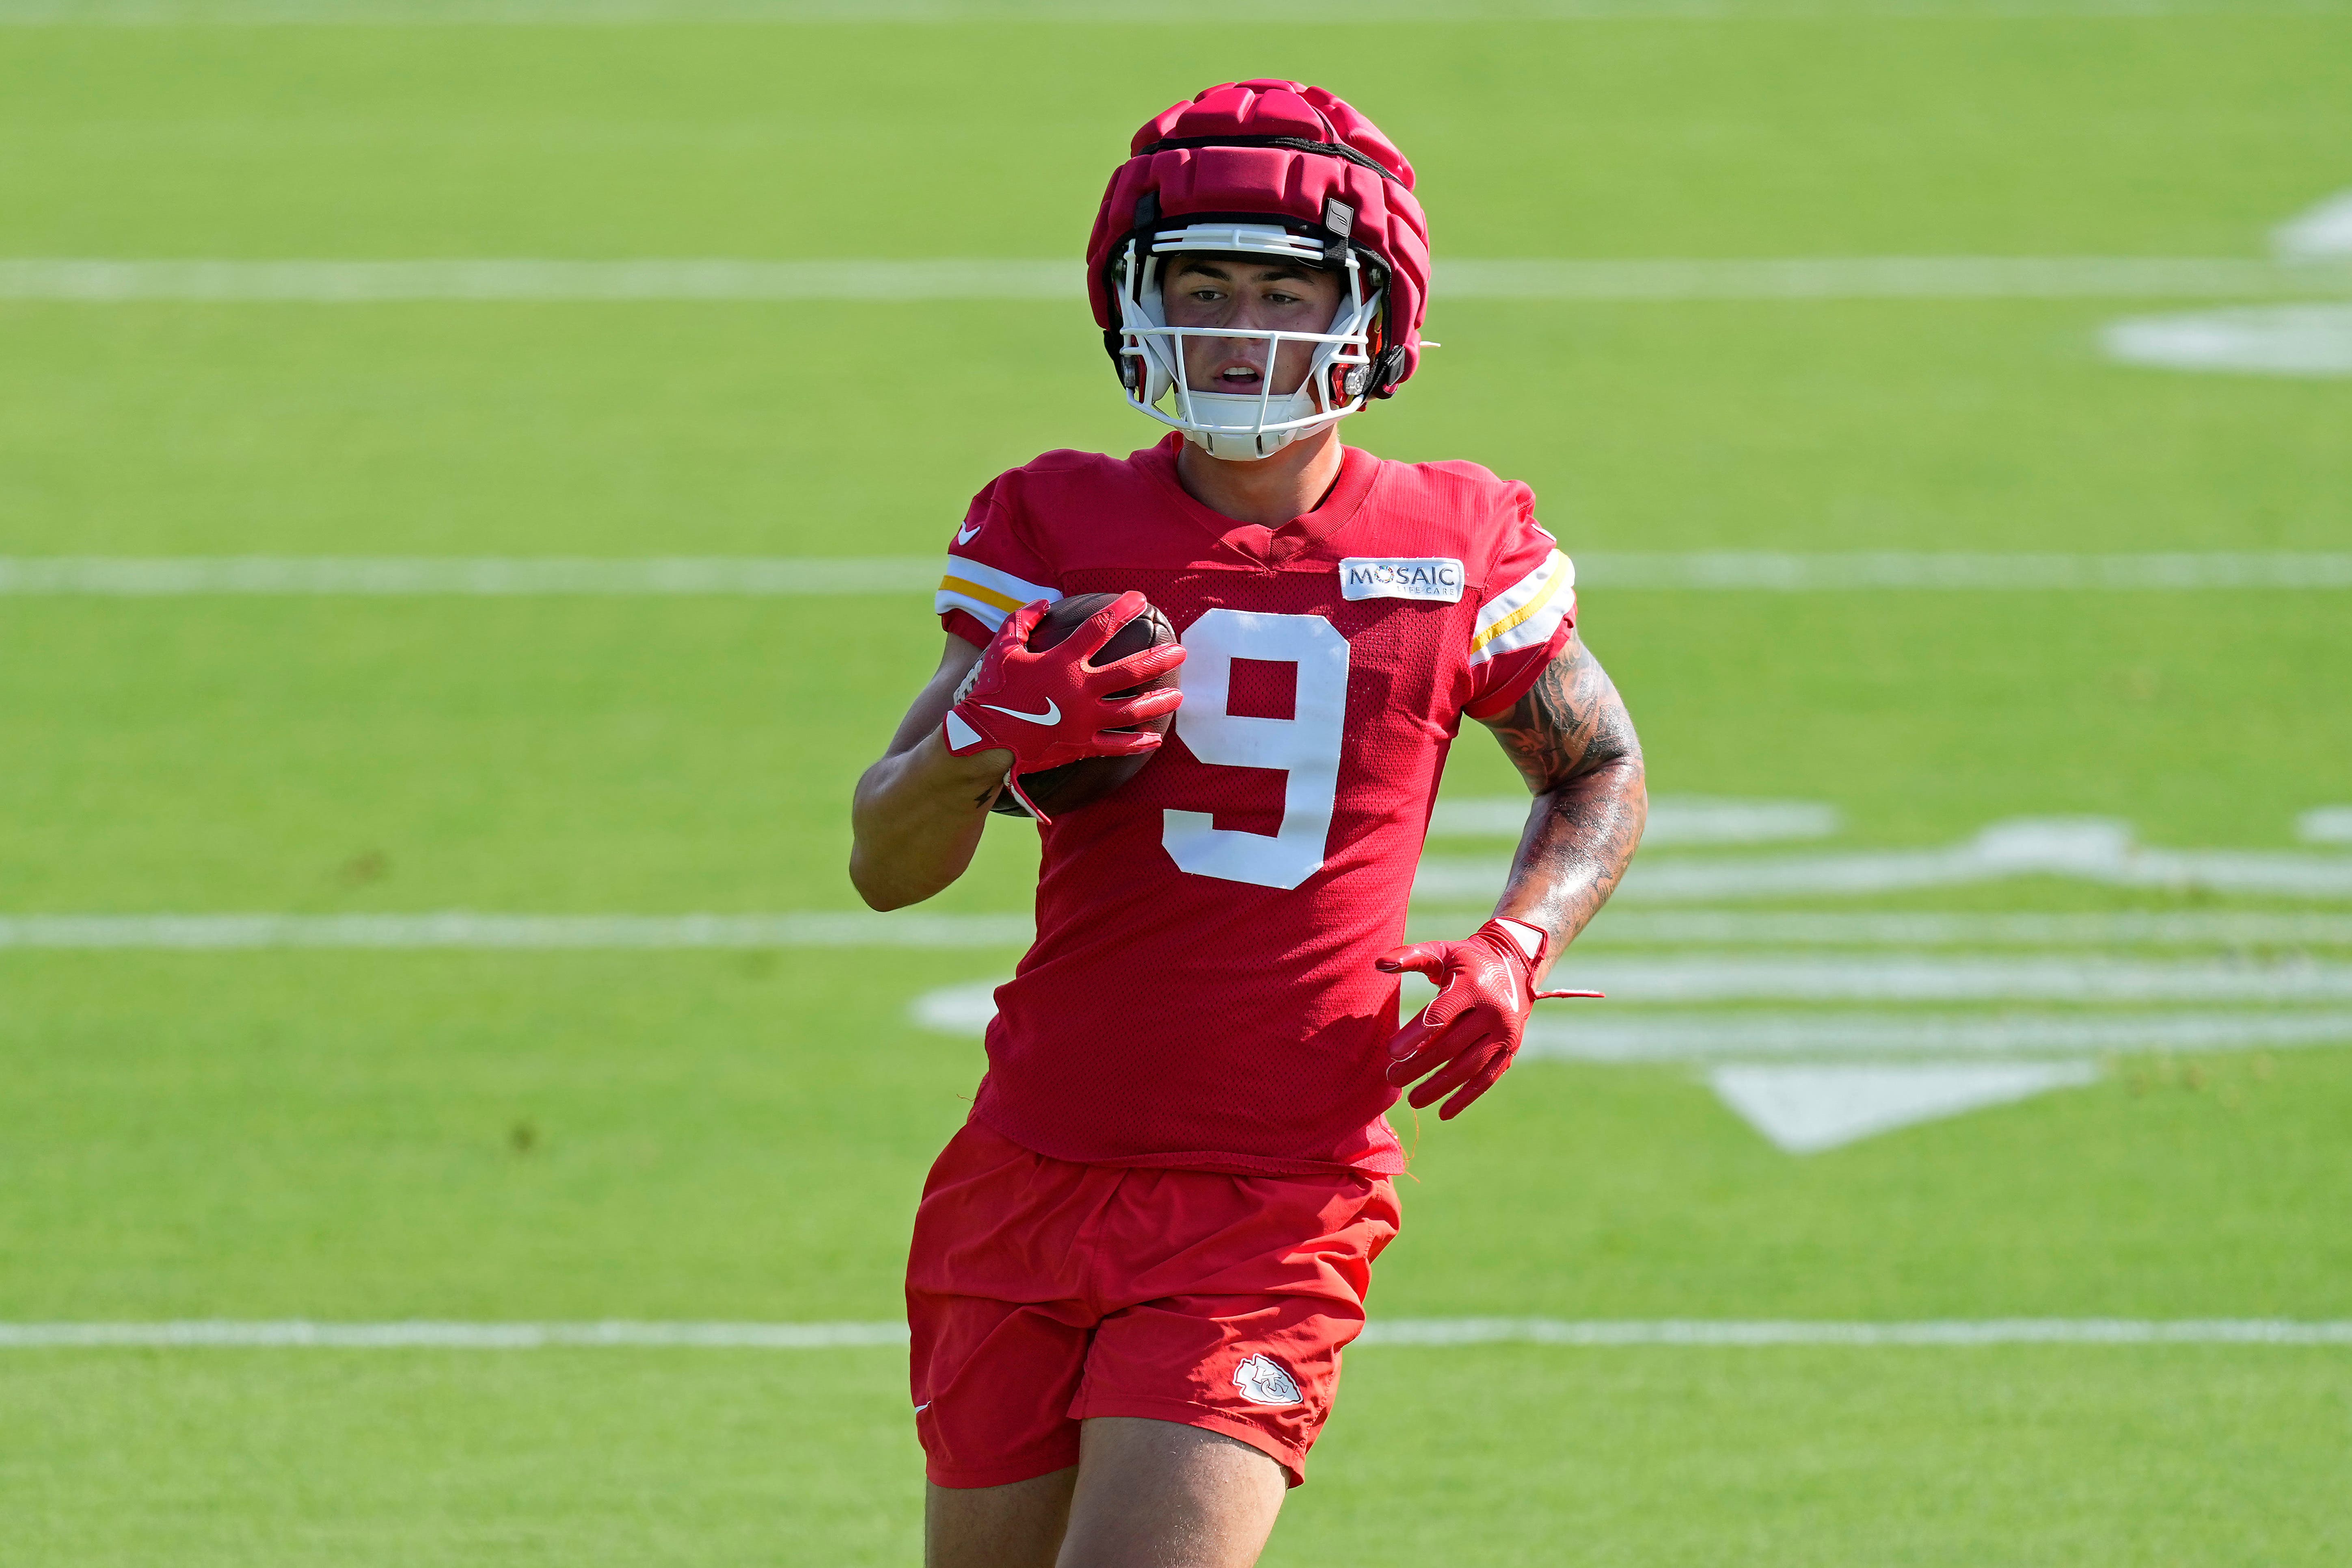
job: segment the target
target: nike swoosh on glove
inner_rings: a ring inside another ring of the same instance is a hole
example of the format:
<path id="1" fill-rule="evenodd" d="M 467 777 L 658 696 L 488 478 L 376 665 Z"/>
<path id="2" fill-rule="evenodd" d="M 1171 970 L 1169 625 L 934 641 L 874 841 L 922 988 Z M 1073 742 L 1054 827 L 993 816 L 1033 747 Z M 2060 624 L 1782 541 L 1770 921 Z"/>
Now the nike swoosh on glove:
<path id="1" fill-rule="evenodd" d="M 1600 996 L 1593 991 L 1536 991 L 1533 979 L 1543 955 L 1542 948 L 1531 958 L 1498 919 L 1462 941 L 1423 942 L 1396 949 L 1374 962 L 1386 973 L 1419 973 L 1440 984 L 1440 994 L 1398 1033 L 1391 1044 L 1387 1079 L 1399 1087 L 1433 1072 L 1408 1096 L 1416 1110 L 1451 1094 L 1438 1115 L 1450 1121 L 1492 1087 L 1515 1059 L 1533 1002 L 1538 998 Z"/>
<path id="2" fill-rule="evenodd" d="M 1088 662 L 1119 629 L 1149 607 L 1144 595 L 1129 590 L 1049 649 L 1033 650 L 1028 637 L 1050 606 L 1045 601 L 1034 602 L 1007 616 L 942 724 L 942 739 L 952 755 L 1000 748 L 1013 753 L 1013 774 L 1034 772 L 1094 757 L 1126 756 L 1148 752 L 1162 743 L 1159 733 L 1127 729 L 1177 710 L 1182 695 L 1173 688 L 1122 698 L 1110 696 L 1172 671 L 1186 657 L 1180 644 L 1159 645 L 1102 666 Z"/>

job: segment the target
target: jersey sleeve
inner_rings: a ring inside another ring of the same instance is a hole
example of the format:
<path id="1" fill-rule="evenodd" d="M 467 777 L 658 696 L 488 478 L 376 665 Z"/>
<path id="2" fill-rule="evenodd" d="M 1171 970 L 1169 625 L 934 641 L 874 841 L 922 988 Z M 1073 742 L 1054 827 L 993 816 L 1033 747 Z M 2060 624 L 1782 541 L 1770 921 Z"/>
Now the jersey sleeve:
<path id="1" fill-rule="evenodd" d="M 1487 575 L 1488 590 L 1473 626 L 1469 654 L 1471 691 L 1463 710 L 1472 718 L 1486 720 L 1505 711 L 1524 694 L 1570 640 L 1575 625 L 1574 567 L 1552 537 L 1532 517 L 1532 497 L 1521 489 L 1522 504 L 1508 527 L 1496 561 Z"/>
<path id="2" fill-rule="evenodd" d="M 1036 600 L 1056 601 L 1064 595 L 1053 583 L 1054 574 L 1022 538 L 1011 509 L 1003 503 L 1001 479 L 978 494 L 952 542 L 934 604 L 946 631 L 985 647 L 1011 612 Z"/>

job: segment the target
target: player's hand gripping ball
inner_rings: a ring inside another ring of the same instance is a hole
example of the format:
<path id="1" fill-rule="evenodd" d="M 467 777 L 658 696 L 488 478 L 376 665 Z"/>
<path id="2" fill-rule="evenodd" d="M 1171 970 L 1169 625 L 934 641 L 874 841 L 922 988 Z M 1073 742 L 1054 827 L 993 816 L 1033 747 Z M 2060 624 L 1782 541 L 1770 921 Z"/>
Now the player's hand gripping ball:
<path id="1" fill-rule="evenodd" d="M 1107 795 L 1132 776 L 1158 748 L 1182 699 L 1172 676 L 1185 656 L 1173 627 L 1140 594 L 1088 594 L 1026 605 L 1008 616 L 961 688 L 943 725 L 943 740 L 954 755 L 997 748 L 1013 752 L 1008 789 L 1039 820 Z"/>
<path id="2" fill-rule="evenodd" d="M 1399 1087 L 1431 1074 L 1407 1098 L 1416 1110 L 1451 1094 L 1438 1114 L 1450 1121 L 1487 1090 L 1511 1065 L 1520 1045 L 1526 1021 L 1536 998 L 1599 997 L 1596 991 L 1537 991 L 1533 978 L 1542 952 L 1531 958 L 1499 920 L 1489 921 L 1464 941 L 1415 943 L 1391 951 L 1375 962 L 1385 973 L 1419 973 L 1440 984 L 1439 995 L 1397 1034 L 1391 1046 L 1387 1079 Z"/>

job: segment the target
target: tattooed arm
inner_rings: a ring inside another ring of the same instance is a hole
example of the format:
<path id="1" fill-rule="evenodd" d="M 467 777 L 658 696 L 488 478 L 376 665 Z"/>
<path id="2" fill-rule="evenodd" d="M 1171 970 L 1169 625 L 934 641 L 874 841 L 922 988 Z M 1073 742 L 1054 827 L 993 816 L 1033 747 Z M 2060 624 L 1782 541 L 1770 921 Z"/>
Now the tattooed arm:
<path id="1" fill-rule="evenodd" d="M 1439 984 L 1439 994 L 1401 1028 L 1388 1047 L 1387 1080 L 1395 1087 L 1415 1082 L 1407 1099 L 1417 1110 L 1443 1100 L 1440 1120 L 1452 1119 L 1487 1090 L 1511 1064 L 1549 962 L 1576 936 L 1613 890 L 1638 842 L 1647 812 L 1643 760 L 1630 720 L 1609 678 L 1579 640 L 1569 644 L 1512 709 L 1486 721 L 1537 796 L 1493 921 L 1462 942 L 1426 942 L 1394 950 L 1374 962 L 1386 973 L 1417 973 Z M 1538 955 L 1505 920 L 1540 927 L 1549 938 Z"/>
<path id="2" fill-rule="evenodd" d="M 1486 721 L 1536 795 L 1496 914 L 1538 926 L 1551 933 L 1547 956 L 1556 957 L 1586 925 L 1616 887 L 1639 841 L 1647 813 L 1643 754 L 1629 715 L 1607 674 L 1578 637 L 1570 642 L 1510 710 Z"/>

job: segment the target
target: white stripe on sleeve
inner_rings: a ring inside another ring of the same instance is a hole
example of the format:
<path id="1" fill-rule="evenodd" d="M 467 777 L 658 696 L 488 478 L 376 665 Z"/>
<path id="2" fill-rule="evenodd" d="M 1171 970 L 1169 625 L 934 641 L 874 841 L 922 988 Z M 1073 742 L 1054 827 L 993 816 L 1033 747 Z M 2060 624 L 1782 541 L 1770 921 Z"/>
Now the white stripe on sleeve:
<path id="1" fill-rule="evenodd" d="M 1475 666 L 1504 653 L 1545 644 L 1574 610 L 1574 565 L 1565 554 L 1555 550 L 1535 569 L 1480 609 L 1472 641 L 1471 663 Z"/>
<path id="2" fill-rule="evenodd" d="M 1057 587 L 1029 582 L 971 558 L 950 554 L 935 601 L 935 612 L 943 615 L 951 609 L 962 609 L 992 632 L 998 628 L 1012 610 L 1038 600 L 1055 601 L 1063 596 Z"/>

